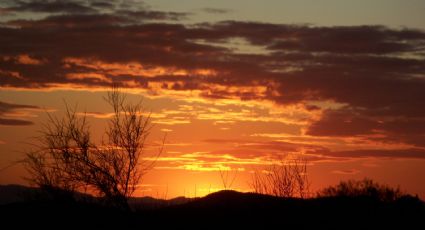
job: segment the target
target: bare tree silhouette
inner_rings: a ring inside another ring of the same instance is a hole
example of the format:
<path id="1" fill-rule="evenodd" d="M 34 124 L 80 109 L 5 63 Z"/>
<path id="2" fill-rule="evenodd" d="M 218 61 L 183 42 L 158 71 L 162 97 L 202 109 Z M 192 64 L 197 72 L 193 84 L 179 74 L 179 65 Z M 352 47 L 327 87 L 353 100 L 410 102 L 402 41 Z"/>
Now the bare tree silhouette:
<path id="1" fill-rule="evenodd" d="M 132 195 L 145 172 L 151 168 L 154 162 L 142 161 L 141 157 L 144 152 L 146 139 L 151 131 L 150 115 L 144 116 L 141 103 L 133 104 L 126 103 L 126 98 L 115 86 L 104 99 L 112 106 L 114 112 L 106 132 L 106 141 L 102 140 L 100 146 L 91 141 L 90 129 L 85 116 L 78 116 L 75 109 L 70 109 L 67 105 L 66 116 L 60 119 L 49 114 L 48 122 L 43 127 L 39 146 L 36 151 L 27 152 L 25 164 L 29 174 L 29 181 L 42 188 L 55 191 L 63 191 L 67 194 L 71 194 L 75 191 L 88 190 L 96 193 L 102 197 L 107 204 L 125 210 L 129 210 L 128 199 Z M 162 152 L 162 146 L 158 154 Z"/>
<path id="2" fill-rule="evenodd" d="M 306 198 L 309 194 L 310 183 L 308 179 L 307 168 L 307 161 L 304 159 L 295 158 L 297 159 L 284 160 L 282 159 L 278 162 L 260 171 L 256 170 L 254 172 L 251 179 L 250 184 L 251 189 L 256 193 L 273 195 L 279 197 L 295 197 Z"/>

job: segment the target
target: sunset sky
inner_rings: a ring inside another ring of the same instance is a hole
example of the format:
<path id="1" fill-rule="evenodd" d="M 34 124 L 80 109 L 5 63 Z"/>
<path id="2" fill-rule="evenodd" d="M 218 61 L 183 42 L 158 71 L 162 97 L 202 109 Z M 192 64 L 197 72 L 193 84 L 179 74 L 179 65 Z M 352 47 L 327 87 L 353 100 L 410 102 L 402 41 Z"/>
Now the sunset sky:
<path id="1" fill-rule="evenodd" d="M 161 147 L 162 139 L 166 133 L 165 147 L 152 170 L 145 176 L 135 195 L 150 195 L 158 197 L 200 196 L 223 188 L 220 171 L 225 172 L 235 179 L 232 189 L 248 192 L 251 173 L 286 157 L 301 157 L 308 160 L 308 172 L 313 191 L 349 179 L 371 178 L 425 198 L 425 0 L 321 0 L 213 0 L 109 0 L 49 0 L 1 0 L 0 8 L 0 184 L 25 184 L 25 171 L 19 162 L 30 149 L 49 113 L 60 117 L 64 113 L 65 103 L 75 107 L 89 119 L 96 140 L 100 140 L 113 111 L 103 99 L 113 83 L 118 84 L 131 103 L 142 100 L 146 113 L 150 112 L 154 129 L 148 140 L 145 160 L 150 160 Z"/>

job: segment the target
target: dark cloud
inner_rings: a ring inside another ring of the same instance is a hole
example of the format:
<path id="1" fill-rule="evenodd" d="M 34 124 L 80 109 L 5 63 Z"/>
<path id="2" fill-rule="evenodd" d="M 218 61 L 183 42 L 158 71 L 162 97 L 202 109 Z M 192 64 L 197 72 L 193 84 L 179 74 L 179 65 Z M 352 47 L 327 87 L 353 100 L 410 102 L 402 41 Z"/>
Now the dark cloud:
<path id="1" fill-rule="evenodd" d="M 90 4 L 91 7 L 100 8 L 112 9 L 116 6 L 111 2 L 113 1 L 91 1 Z"/>
<path id="2" fill-rule="evenodd" d="M 339 109 L 341 110 L 330 110 L 325 112 L 322 119 L 312 124 L 307 131 L 307 134 L 315 136 L 331 136 L 348 137 L 352 136 L 367 137 L 368 139 L 380 142 L 394 142 L 411 144 L 420 147 L 425 147 L 425 119 L 420 117 L 404 116 L 400 117 L 392 116 L 372 116 L 367 113 L 371 112 L 367 110 Z"/>
<path id="3" fill-rule="evenodd" d="M 30 0 L 28 1 L 11 1 L 14 6 L 13 6 L 8 9 L 12 11 L 23 12 L 31 12 L 52 13 L 94 13 L 98 11 L 90 7 L 85 5 L 83 1 L 56 0 Z"/>
<path id="4" fill-rule="evenodd" d="M 337 174 L 351 175 L 358 174 L 360 171 L 356 169 L 349 169 L 347 170 L 336 170 L 332 171 L 332 173 Z"/>
<path id="5" fill-rule="evenodd" d="M 120 10 L 115 12 L 115 14 L 119 15 L 123 15 L 137 20 L 143 19 L 156 20 L 176 20 L 174 21 L 181 20 L 186 18 L 190 15 L 189 13 L 173 12 L 152 11 L 141 10 L 139 11 L 124 10 Z"/>
<path id="6" fill-rule="evenodd" d="M 153 23 L 148 20 L 178 20 L 189 15 L 182 13 L 155 11 L 146 8 L 122 9 L 115 2 L 112 11 L 107 13 L 53 15 L 37 20 L 17 19 L 4 23 L 8 26 L 0 27 L 0 85 L 4 87 L 40 88 L 54 84 L 71 83 L 83 86 L 106 86 L 113 81 L 124 86 L 126 81 L 134 81 L 133 87 L 149 88 L 154 83 L 162 83 L 163 89 L 180 90 L 202 90 L 201 96 L 212 98 L 238 98 L 242 100 L 270 100 L 283 105 L 302 103 L 309 109 L 322 109 L 317 105 L 313 106 L 310 102 L 340 103 L 342 107 L 324 112 L 323 117 L 308 128 L 308 134 L 318 136 L 364 136 L 376 141 L 406 143 L 419 147 L 425 145 L 424 131 L 425 103 L 425 31 L 410 29 L 393 29 L 381 26 L 350 26 L 322 27 L 306 25 L 296 25 L 230 21 L 189 25 L 178 23 Z M 262 48 L 263 52 L 246 54 L 237 52 L 230 46 L 235 38 L 245 40 L 249 45 Z M 45 60 L 42 65 L 25 65 L 12 60 L 23 54 Z M 134 65 L 139 64 L 145 69 L 134 73 L 118 72 L 99 65 L 103 63 L 123 65 L 122 69 L 141 68 Z M 157 67 L 165 69 L 185 70 L 184 74 L 176 76 L 166 70 L 153 77 L 147 73 Z M 227 90 L 234 86 L 265 87 L 265 92 Z M 198 70 L 212 70 L 215 74 L 202 74 Z M 79 74 L 84 77 L 69 77 L 69 74 Z M 80 61 L 66 61 L 70 58 Z M 97 2 L 106 7 L 113 7 Z"/>
<path id="7" fill-rule="evenodd" d="M 133 3 L 114 0 L 108 1 L 91 1 L 69 0 L 35 0 L 19 1 L 8 0 L 4 3 L 5 7 L 0 8 L 0 12 L 13 12 L 17 13 L 30 12 L 48 13 L 48 20 L 51 16 L 64 15 L 78 15 L 78 17 L 70 17 L 77 20 L 76 22 L 72 22 L 66 21 L 62 22 L 66 27 L 66 23 L 77 24 L 79 18 L 83 17 L 80 15 L 93 15 L 104 16 L 106 15 L 112 18 L 121 18 L 120 23 L 124 23 L 126 24 L 143 22 L 140 20 L 180 20 L 185 18 L 190 15 L 189 13 L 179 12 L 167 12 L 150 10 L 143 2 L 133 2 Z M 96 16 L 92 18 L 85 18 L 88 19 L 95 19 L 94 23 L 89 20 L 85 21 L 90 24 L 99 23 L 96 25 L 113 25 L 106 22 L 96 21 Z M 25 20 L 16 20 L 20 22 Z M 47 20 L 41 20 L 45 22 Z"/>
<path id="8" fill-rule="evenodd" d="M 389 150 L 375 150 L 371 149 L 367 150 L 358 150 L 342 151 L 334 152 L 330 151 L 324 154 L 324 155 L 333 157 L 356 158 L 376 157 L 378 158 L 382 157 L 391 158 L 416 158 L 425 159 L 425 150 L 423 149 L 417 149 L 413 148 L 411 149 Z"/>
<path id="9" fill-rule="evenodd" d="M 364 117 L 356 116 L 354 111 L 346 110 L 328 110 L 323 116 L 320 120 L 312 124 L 307 132 L 308 135 L 321 136 L 352 136 L 369 134 L 375 131 L 378 132 L 377 128 L 381 125 L 379 122 L 369 118 Z"/>
<path id="10" fill-rule="evenodd" d="M 410 29 L 395 30 L 380 26 L 346 26 L 324 27 L 317 27 L 306 25 L 299 25 L 277 24 L 249 22 L 229 21 L 226 21 L 214 24 L 204 24 L 205 28 L 215 31 L 221 31 L 216 36 L 212 36 L 211 39 L 227 37 L 242 37 L 257 45 L 264 45 L 269 49 L 275 51 L 318 52 L 325 52 L 337 54 L 360 54 L 364 53 L 375 54 L 396 53 L 412 51 L 423 51 L 425 35 L 422 31 Z"/>
<path id="11" fill-rule="evenodd" d="M 202 8 L 201 10 L 204 12 L 212 14 L 226 14 L 231 12 L 231 10 L 229 9 L 215 8 L 211 8 L 207 7 L 209 8 Z"/>
<path id="12" fill-rule="evenodd" d="M 344 27 L 322 28 L 324 27 L 311 28 L 307 31 L 303 30 L 295 30 L 295 36 L 289 36 L 269 46 L 269 49 L 276 50 L 314 52 L 320 52 L 356 54 L 366 53 L 381 54 L 414 51 L 418 50 L 417 41 L 423 44 L 424 34 L 418 31 L 406 30 L 397 31 L 379 26 L 357 26 L 355 27 Z"/>
<path id="13" fill-rule="evenodd" d="M 33 123 L 33 122 L 25 120 L 15 119 L 11 119 L 1 118 L 0 116 L 0 125 L 13 126 L 23 126 L 32 125 Z"/>
<path id="14" fill-rule="evenodd" d="M 14 104 L 8 103 L 0 101 L 0 125 L 17 126 L 31 125 L 34 123 L 33 122 L 26 120 L 11 118 L 13 117 L 8 116 L 8 113 L 10 113 L 18 111 L 24 109 L 41 109 L 37 106 L 30 105 Z"/>
<path id="15" fill-rule="evenodd" d="M 3 113 L 18 109 L 41 109 L 37 106 L 29 105 L 16 104 L 8 103 L 0 101 L 0 113 Z"/>
<path id="16" fill-rule="evenodd" d="M 108 14 L 98 14 L 94 15 L 80 14 L 74 14 L 68 15 L 50 16 L 40 20 L 17 20 L 9 21 L 8 24 L 10 26 L 22 28 L 38 28 L 42 29 L 53 28 L 59 29 L 64 28 L 89 28 L 98 27 L 101 25 L 106 25 L 110 26 L 115 25 L 119 25 L 134 22 L 131 19 L 124 17 Z"/>

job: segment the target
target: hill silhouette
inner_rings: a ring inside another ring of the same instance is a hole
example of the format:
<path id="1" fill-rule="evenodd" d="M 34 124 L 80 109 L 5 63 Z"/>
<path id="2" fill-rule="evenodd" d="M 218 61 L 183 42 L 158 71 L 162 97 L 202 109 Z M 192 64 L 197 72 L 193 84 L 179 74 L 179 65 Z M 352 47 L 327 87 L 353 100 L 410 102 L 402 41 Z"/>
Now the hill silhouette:
<path id="1" fill-rule="evenodd" d="M 49 202 L 57 202 L 54 197 L 53 197 L 39 188 L 29 187 L 24 186 L 20 185 L 11 184 L 9 185 L 0 185 L 0 205 L 10 204 L 17 203 L 23 203 L 34 202 L 38 203 Z M 183 204 L 194 200 L 194 198 L 178 197 L 166 200 L 167 199 L 159 199 L 147 196 L 143 197 L 133 197 L 129 199 L 129 203 L 131 207 L 135 210 L 149 210 L 162 208 L 173 205 Z M 99 199 L 88 194 L 76 193 L 73 195 L 79 199 L 77 200 L 93 204 Z"/>
<path id="2" fill-rule="evenodd" d="M 171 217 L 173 222 L 183 226 L 190 217 L 190 222 L 202 228 L 202 223 L 209 223 L 210 227 L 230 226 L 278 226 L 282 228 L 309 228 L 324 227 L 332 229 L 349 229 L 388 228 L 400 227 L 404 229 L 408 227 L 424 226 L 425 216 L 425 204 L 415 197 L 406 196 L 394 202 L 384 202 L 366 197 L 335 197 L 304 199 L 285 198 L 249 193 L 241 193 L 233 191 L 220 191 L 186 204 L 174 206 L 159 210 L 150 220 L 154 223 L 159 221 L 162 216 Z"/>
<path id="3" fill-rule="evenodd" d="M 201 198 L 192 199 L 182 198 L 168 201 L 152 198 L 139 198 L 141 207 L 147 200 L 152 204 L 149 208 L 139 209 L 133 212 L 125 212 L 105 207 L 95 203 L 71 203 L 51 201 L 22 201 L 0 205 L 0 213 L 4 223 L 18 228 L 27 226 L 49 228 L 80 228 L 85 227 L 131 229 L 150 226 L 158 228 L 162 227 L 195 229 L 233 227 L 295 229 L 325 228 L 330 229 L 423 229 L 425 225 L 425 203 L 415 197 L 405 196 L 393 202 L 385 202 L 369 197 L 331 197 L 304 199 L 282 198 L 266 195 L 225 190 L 211 194 Z M 2 186 L 0 196 L 3 196 L 4 186 Z"/>

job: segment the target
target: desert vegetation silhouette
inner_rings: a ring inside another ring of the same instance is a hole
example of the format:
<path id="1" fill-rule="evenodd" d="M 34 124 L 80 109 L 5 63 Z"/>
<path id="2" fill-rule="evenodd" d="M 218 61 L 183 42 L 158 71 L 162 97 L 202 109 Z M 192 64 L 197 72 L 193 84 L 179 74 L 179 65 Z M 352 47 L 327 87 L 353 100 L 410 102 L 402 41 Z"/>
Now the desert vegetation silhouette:
<path id="1" fill-rule="evenodd" d="M 372 199 L 384 202 L 391 202 L 396 201 L 404 197 L 408 196 L 408 194 L 403 193 L 399 187 L 394 188 L 388 185 L 378 183 L 369 178 L 365 178 L 361 180 L 355 180 L 341 181 L 339 184 L 325 188 L 318 192 L 317 197 L 345 197 L 349 198 L 364 197 L 372 198 Z"/>
<path id="2" fill-rule="evenodd" d="M 85 116 L 79 116 L 76 110 L 66 105 L 66 115 L 61 119 L 48 113 L 48 121 L 42 128 L 36 150 L 27 152 L 24 163 L 29 173 L 28 180 L 37 186 L 61 198 L 70 197 L 78 191 L 89 191 L 100 196 L 106 205 L 125 210 L 130 210 L 128 199 L 131 197 L 142 177 L 153 166 L 153 162 L 142 161 L 142 157 L 146 144 L 146 140 L 150 133 L 152 127 L 149 115 L 144 115 L 141 102 L 134 104 L 128 103 L 125 96 L 117 87 L 113 87 L 104 99 L 113 108 L 113 116 L 109 121 L 105 139 L 98 145 L 92 140 L 90 128 Z M 158 154 L 162 152 L 162 146 Z"/>
<path id="3" fill-rule="evenodd" d="M 250 186 L 254 193 L 272 195 L 277 197 L 292 198 L 292 197 L 307 198 L 310 194 L 310 184 L 307 171 L 307 160 L 299 157 L 291 157 L 289 158 L 282 158 L 277 162 L 265 167 L 260 170 L 256 169 L 252 175 L 250 182 Z"/>

